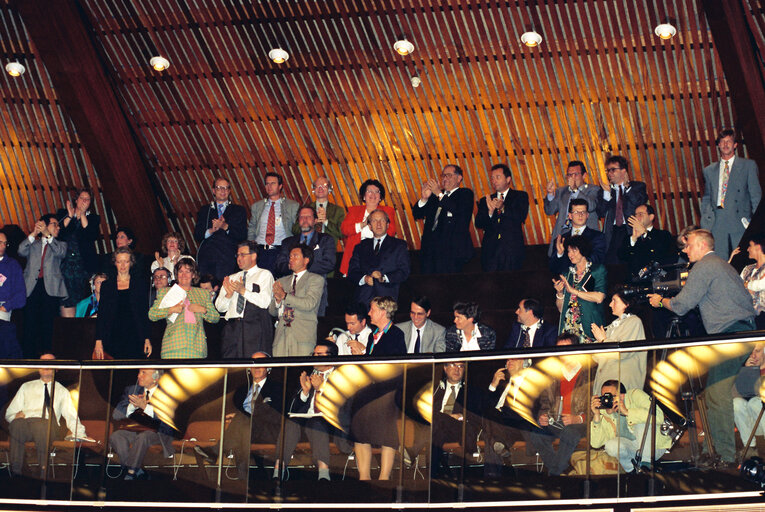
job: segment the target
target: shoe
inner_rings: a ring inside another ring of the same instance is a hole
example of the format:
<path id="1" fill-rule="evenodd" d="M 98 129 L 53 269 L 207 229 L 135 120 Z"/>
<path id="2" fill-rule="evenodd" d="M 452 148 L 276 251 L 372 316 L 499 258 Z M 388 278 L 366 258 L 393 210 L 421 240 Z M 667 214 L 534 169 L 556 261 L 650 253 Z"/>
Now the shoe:
<path id="1" fill-rule="evenodd" d="M 193 448 L 194 452 L 208 463 L 213 464 L 216 462 L 217 456 L 212 455 L 206 451 L 201 447 L 196 444 Z"/>

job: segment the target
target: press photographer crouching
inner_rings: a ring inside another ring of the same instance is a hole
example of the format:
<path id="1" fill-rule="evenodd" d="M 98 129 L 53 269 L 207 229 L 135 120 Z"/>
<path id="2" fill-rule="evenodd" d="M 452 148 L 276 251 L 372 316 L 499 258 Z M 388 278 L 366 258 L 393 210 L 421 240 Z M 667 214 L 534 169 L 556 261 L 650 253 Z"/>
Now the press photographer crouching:
<path id="1" fill-rule="evenodd" d="M 616 380 L 610 380 L 601 385 L 601 396 L 593 396 L 590 405 L 593 415 L 590 427 L 590 441 L 593 448 L 604 447 L 607 454 L 618 459 L 625 472 L 637 471 L 633 461 L 638 449 L 643 448 L 642 453 L 650 453 L 651 443 L 650 431 L 643 444 L 644 431 L 649 420 L 650 396 L 638 388 L 627 390 Z M 655 461 L 663 456 L 672 444 L 671 437 L 661 432 L 660 427 L 664 420 L 662 409 L 656 408 L 656 430 L 659 434 L 655 446 Z M 642 457 L 646 462 L 650 462 L 650 457 Z"/>
<path id="2" fill-rule="evenodd" d="M 651 306 L 658 308 L 666 308 L 679 315 L 683 315 L 698 305 L 704 327 L 709 334 L 732 333 L 753 330 L 755 314 L 751 296 L 733 267 L 714 253 L 714 238 L 709 231 L 700 229 L 690 232 L 687 237 L 687 245 L 683 250 L 694 265 L 688 275 L 686 284 L 676 296 L 670 299 L 654 293 L 648 296 Z M 733 412 L 731 394 L 735 376 L 749 354 L 722 361 L 709 369 L 704 394 L 708 411 L 709 429 L 714 447 L 724 465 L 733 466 L 735 461 L 735 446 Z M 719 461 L 707 457 L 709 463 L 715 464 Z"/>

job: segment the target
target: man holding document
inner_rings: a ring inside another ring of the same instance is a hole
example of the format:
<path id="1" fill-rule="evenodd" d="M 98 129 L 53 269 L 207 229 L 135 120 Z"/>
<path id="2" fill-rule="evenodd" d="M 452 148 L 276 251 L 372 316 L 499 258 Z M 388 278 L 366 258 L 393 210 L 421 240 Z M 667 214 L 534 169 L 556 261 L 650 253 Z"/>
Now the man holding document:
<path id="1" fill-rule="evenodd" d="M 305 371 L 300 374 L 300 388 L 291 400 L 288 418 L 285 425 L 282 460 L 275 460 L 274 478 L 279 478 L 279 471 L 288 465 L 303 430 L 311 445 L 312 457 L 318 468 L 318 480 L 329 480 L 330 434 L 334 429 L 324 418 L 315 400 L 321 395 L 324 384 L 334 370 L 335 366 L 316 364 L 310 375 Z M 338 346 L 332 342 L 325 340 L 319 340 L 313 350 L 313 357 L 329 357 L 336 358 L 338 354 Z M 277 452 L 277 457 L 281 451 L 278 447 Z M 283 442 L 280 437 L 279 446 Z"/>

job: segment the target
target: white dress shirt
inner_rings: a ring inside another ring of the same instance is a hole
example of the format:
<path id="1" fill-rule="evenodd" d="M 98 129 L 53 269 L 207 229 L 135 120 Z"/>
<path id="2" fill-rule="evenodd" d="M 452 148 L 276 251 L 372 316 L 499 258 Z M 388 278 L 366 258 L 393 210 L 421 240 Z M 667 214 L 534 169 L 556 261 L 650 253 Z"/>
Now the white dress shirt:
<path id="1" fill-rule="evenodd" d="M 7 408 L 5 418 L 10 423 L 19 412 L 23 412 L 25 418 L 42 418 L 45 386 L 41 378 L 22 384 L 17 393 Z M 51 381 L 48 385 L 50 395 L 53 400 L 53 413 L 60 424 L 62 415 L 66 423 L 67 427 L 73 432 L 77 438 L 87 438 L 86 430 L 78 417 L 70 393 L 62 384 L 55 382 L 55 392 Z"/>
<path id="2" fill-rule="evenodd" d="M 470 340 L 466 342 L 466 338 L 462 330 L 458 330 L 461 340 L 461 346 L 460 351 L 477 351 L 481 349 L 478 343 L 478 339 L 481 335 L 477 324 L 475 324 L 472 333 Z"/>
<path id="3" fill-rule="evenodd" d="M 340 356 L 352 355 L 350 348 L 347 344 L 350 340 L 354 340 L 355 334 L 354 336 L 347 330 L 338 336 L 336 343 Z M 358 341 L 366 348 L 368 339 L 372 331 L 369 326 L 365 326 L 358 334 Z"/>
<path id="4" fill-rule="evenodd" d="M 148 393 L 147 406 L 142 410 L 146 415 L 153 418 L 154 414 L 153 406 L 149 403 L 154 393 L 159 387 L 155 385 L 154 387 L 150 389 L 144 388 L 144 394 Z M 126 416 L 129 416 L 139 408 L 132 404 L 128 404 L 126 411 Z"/>
<path id="5" fill-rule="evenodd" d="M 446 404 L 450 395 L 452 392 L 452 388 L 454 388 L 455 396 L 455 406 L 456 404 L 456 398 L 459 394 L 460 390 L 462 386 L 462 381 L 455 384 L 449 383 L 448 381 L 444 383 L 445 387 L 445 390 L 440 407 L 439 412 L 444 412 L 444 407 Z"/>
<path id="6" fill-rule="evenodd" d="M 256 306 L 264 309 L 268 308 L 273 297 L 273 287 L 274 281 L 273 276 L 270 271 L 260 268 L 256 265 L 246 271 L 246 277 L 244 297 L 246 301 L 251 303 Z M 229 297 L 225 296 L 226 291 L 222 289 L 219 294 L 214 304 L 220 313 L 225 313 L 226 320 L 242 318 L 244 313 L 238 313 L 236 308 L 239 297 L 239 293 L 235 292 Z M 228 277 L 231 280 L 241 281 L 245 271 L 240 271 Z M 258 292 L 252 291 L 254 284 L 258 284 L 260 291 Z"/>
<path id="7" fill-rule="evenodd" d="M 320 392 L 320 390 L 313 390 L 315 391 L 310 397 L 311 401 L 308 409 L 307 414 L 316 414 L 315 405 L 315 400 L 317 396 Z M 326 382 L 332 372 L 333 372 L 334 368 L 332 368 L 326 371 L 321 372 L 314 370 L 313 374 L 319 374 L 323 377 L 323 382 Z M 301 389 L 300 396 L 301 401 L 306 402 L 308 401 L 309 395 L 307 394 Z"/>

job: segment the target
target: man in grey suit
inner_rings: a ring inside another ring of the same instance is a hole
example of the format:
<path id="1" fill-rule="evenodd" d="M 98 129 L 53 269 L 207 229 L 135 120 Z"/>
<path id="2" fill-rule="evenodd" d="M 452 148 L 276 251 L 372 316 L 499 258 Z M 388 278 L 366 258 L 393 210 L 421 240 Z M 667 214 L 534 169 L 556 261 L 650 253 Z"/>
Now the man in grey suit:
<path id="1" fill-rule="evenodd" d="M 591 229 L 599 230 L 599 221 L 597 211 L 597 204 L 599 187 L 585 183 L 584 179 L 587 172 L 583 162 L 574 160 L 568 163 L 566 171 L 566 186 L 556 187 L 554 180 L 547 183 L 547 194 L 544 199 L 544 210 L 547 215 L 557 215 L 548 252 L 548 257 L 552 256 L 557 236 L 567 229 L 571 227 L 569 215 L 569 203 L 571 199 L 581 198 L 586 200 L 589 214 L 586 221 L 586 226 Z"/>
<path id="2" fill-rule="evenodd" d="M 24 314 L 24 333 L 22 347 L 25 358 L 31 359 L 36 358 L 43 353 L 50 352 L 52 348 L 53 322 L 59 311 L 61 299 L 68 295 L 60 269 L 61 262 L 66 253 L 67 243 L 56 239 L 60 229 L 59 224 L 54 214 L 49 213 L 42 216 L 26 239 L 19 244 L 18 254 L 27 259 L 24 275 L 27 298 Z"/>
<path id="3" fill-rule="evenodd" d="M 431 303 L 427 296 L 418 296 L 412 300 L 410 308 L 410 315 L 411 321 L 406 321 L 395 325 L 404 332 L 408 353 L 436 353 L 445 351 L 445 327 L 429 319 L 431 312 Z"/>
<path id="4" fill-rule="evenodd" d="M 273 355 L 277 357 L 298 356 L 308 356 L 312 354 L 317 339 L 317 314 L 324 287 L 324 277 L 307 271 L 312 259 L 313 251 L 309 246 L 299 245 L 291 250 L 289 256 L 289 267 L 292 273 L 275 281 L 273 291 L 273 298 L 269 307 L 269 313 L 278 318 L 273 345 Z"/>
<path id="5" fill-rule="evenodd" d="M 721 130 L 716 140 L 721 160 L 702 169 L 705 182 L 704 193 L 701 200 L 701 227 L 712 232 L 715 240 L 715 253 L 726 261 L 732 249 L 737 247 L 746 228 L 744 222 L 748 224 L 760 201 L 762 194 L 757 164 L 752 160 L 736 156 L 737 141 L 733 129 Z"/>
<path id="6" fill-rule="evenodd" d="M 288 236 L 297 217 L 298 209 L 298 202 L 282 197 L 283 181 L 281 176 L 273 172 L 268 172 L 265 176 L 265 193 L 266 197 L 252 204 L 247 239 L 256 241 L 259 250 L 258 261 L 258 266 L 273 272 L 276 260 L 283 240 Z"/>

